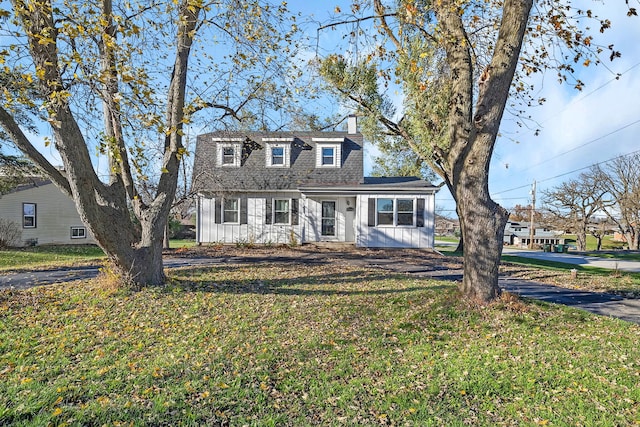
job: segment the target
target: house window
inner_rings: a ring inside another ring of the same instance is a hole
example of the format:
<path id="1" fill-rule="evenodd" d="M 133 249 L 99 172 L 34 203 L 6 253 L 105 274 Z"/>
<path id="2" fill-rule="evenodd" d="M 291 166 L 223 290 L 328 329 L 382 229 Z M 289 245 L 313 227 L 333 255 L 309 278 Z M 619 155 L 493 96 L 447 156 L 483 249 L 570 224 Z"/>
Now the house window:
<path id="1" fill-rule="evenodd" d="M 402 199 L 378 198 L 376 201 L 376 225 L 410 226 L 414 226 L 416 224 L 414 219 L 416 216 L 414 210 L 414 199 Z"/>
<path id="2" fill-rule="evenodd" d="M 71 239 L 82 239 L 86 238 L 86 228 L 82 226 L 83 227 L 71 227 Z"/>
<path id="3" fill-rule="evenodd" d="M 337 168 L 341 167 L 341 144 L 324 144 L 320 143 L 317 145 L 316 168 Z"/>
<path id="4" fill-rule="evenodd" d="M 325 147 L 323 148 L 322 149 L 322 157 L 321 161 L 323 166 L 334 166 L 335 164 L 335 148 L 331 147 Z"/>
<path id="5" fill-rule="evenodd" d="M 377 201 L 377 225 L 394 225 L 394 199 L 379 198 Z"/>
<path id="6" fill-rule="evenodd" d="M 239 199 L 235 198 L 225 198 L 223 202 L 223 223 L 232 223 L 236 224 L 239 223 L 239 208 L 240 206 Z"/>
<path id="7" fill-rule="evenodd" d="M 217 166 L 228 167 L 239 167 L 241 158 L 241 143 L 219 143 L 217 153 Z"/>
<path id="8" fill-rule="evenodd" d="M 284 165 L 284 148 L 282 147 L 273 147 L 271 151 L 271 165 L 273 166 L 280 165 Z"/>
<path id="9" fill-rule="evenodd" d="M 290 199 L 274 199 L 274 224 L 290 224 Z"/>
<path id="10" fill-rule="evenodd" d="M 412 226 L 414 225 L 414 209 L 413 207 L 414 203 L 414 199 L 397 199 L 397 225 Z"/>
<path id="11" fill-rule="evenodd" d="M 234 147 L 223 147 L 222 150 L 222 164 L 225 165 L 234 165 L 235 163 L 235 152 Z"/>
<path id="12" fill-rule="evenodd" d="M 23 228 L 36 228 L 37 225 L 36 220 L 36 203 L 23 203 Z"/>
<path id="13" fill-rule="evenodd" d="M 267 167 L 281 167 L 288 168 L 290 164 L 289 157 L 290 159 L 290 144 L 282 144 L 284 143 L 274 144 L 267 144 L 266 156 L 267 154 L 266 163 Z"/>

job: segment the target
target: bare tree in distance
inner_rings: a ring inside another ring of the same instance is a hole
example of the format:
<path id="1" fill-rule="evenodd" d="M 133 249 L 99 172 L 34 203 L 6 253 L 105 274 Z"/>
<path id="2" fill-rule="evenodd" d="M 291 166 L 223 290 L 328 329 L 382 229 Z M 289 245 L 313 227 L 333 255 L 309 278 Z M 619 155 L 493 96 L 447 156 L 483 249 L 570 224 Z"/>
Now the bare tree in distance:
<path id="1" fill-rule="evenodd" d="M 545 209 L 553 215 L 555 224 L 560 226 L 567 232 L 576 234 L 577 251 L 586 251 L 586 241 L 592 221 L 597 213 L 601 208 L 605 193 L 591 174 L 583 173 L 576 178 L 565 182 L 551 189 L 543 191 L 543 201 L 545 205 Z"/>
<path id="2" fill-rule="evenodd" d="M 601 204 L 602 210 L 615 225 L 623 236 L 630 250 L 640 250 L 640 153 L 625 156 L 621 156 L 604 164 L 593 166 L 589 172 L 591 178 L 597 182 L 599 187 L 606 195 Z"/>

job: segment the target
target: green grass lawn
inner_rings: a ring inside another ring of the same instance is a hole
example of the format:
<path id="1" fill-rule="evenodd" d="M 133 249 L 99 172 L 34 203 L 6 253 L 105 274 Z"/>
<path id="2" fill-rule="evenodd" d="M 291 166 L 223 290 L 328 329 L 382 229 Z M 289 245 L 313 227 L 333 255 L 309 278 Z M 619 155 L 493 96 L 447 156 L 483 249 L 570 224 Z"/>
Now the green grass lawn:
<path id="1" fill-rule="evenodd" d="M 609 235 L 603 237 L 601 250 L 605 251 L 614 250 L 618 250 L 623 248 L 624 244 L 620 242 L 614 241 L 612 239 L 613 236 Z M 596 251 L 597 242 L 596 238 L 591 235 L 587 235 L 587 239 L 586 244 L 587 251 Z M 575 246 L 576 235 L 568 234 L 561 237 L 571 240 Z"/>
<path id="2" fill-rule="evenodd" d="M 0 250 L 0 271 L 5 270 L 57 267 L 89 262 L 94 262 L 105 258 L 103 251 L 98 247 L 94 245 L 44 245 L 32 247 L 4 250 Z"/>
<path id="3" fill-rule="evenodd" d="M 635 261 L 640 261 L 640 252 L 636 251 L 620 251 L 602 252 L 598 252 L 592 251 L 594 252 L 587 252 L 587 255 L 592 256 L 603 258 L 624 260 Z"/>
<path id="4" fill-rule="evenodd" d="M 171 286 L 126 293 L 104 280 L 0 292 L 0 425 L 416 425 L 632 425 L 640 423 L 640 327 L 564 307 L 520 301 L 508 296 L 487 308 L 474 308 L 460 302 L 453 284 L 388 274 L 383 271 L 351 267 L 256 264 L 206 269 L 173 270 Z"/>
<path id="5" fill-rule="evenodd" d="M 173 249 L 184 248 L 188 248 L 196 246 L 196 244 L 195 240 L 191 239 L 179 239 L 173 240 L 172 238 L 169 243 L 170 248 Z"/>
<path id="6" fill-rule="evenodd" d="M 43 245 L 32 247 L 11 249 L 7 250 L 0 250 L 0 272 L 4 271 L 20 269 L 41 269 L 74 265 L 99 262 L 104 260 L 105 256 L 102 250 L 98 247 L 94 245 Z M 170 246 L 172 249 L 192 247 L 196 245 L 194 240 L 170 240 Z"/>

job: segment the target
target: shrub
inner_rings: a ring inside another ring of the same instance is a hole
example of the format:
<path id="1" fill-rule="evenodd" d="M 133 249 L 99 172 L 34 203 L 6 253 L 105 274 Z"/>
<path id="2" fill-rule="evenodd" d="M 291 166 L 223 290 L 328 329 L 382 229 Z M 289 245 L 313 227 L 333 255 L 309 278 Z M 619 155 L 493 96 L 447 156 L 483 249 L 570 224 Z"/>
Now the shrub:
<path id="1" fill-rule="evenodd" d="M 12 221 L 6 219 L 0 218 L 0 249 L 5 249 L 14 246 L 18 245 L 21 241 L 22 233 L 20 226 L 16 223 Z"/>

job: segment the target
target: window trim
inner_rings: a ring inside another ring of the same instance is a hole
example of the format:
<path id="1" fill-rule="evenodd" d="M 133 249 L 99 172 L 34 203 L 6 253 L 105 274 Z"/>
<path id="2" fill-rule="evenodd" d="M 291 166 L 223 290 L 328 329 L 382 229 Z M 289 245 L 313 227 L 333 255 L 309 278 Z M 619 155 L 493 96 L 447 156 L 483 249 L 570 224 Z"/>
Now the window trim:
<path id="1" fill-rule="evenodd" d="M 85 239 L 87 238 L 86 227 L 84 226 L 71 226 L 70 229 L 70 238 L 73 239 Z M 74 237 L 74 231 L 82 231 L 82 235 L 75 235 Z"/>
<path id="2" fill-rule="evenodd" d="M 291 155 L 291 143 L 287 141 L 270 141 L 266 143 L 266 167 L 271 168 L 289 168 L 291 163 L 290 159 Z M 282 149 L 282 163 L 273 164 L 273 149 Z"/>
<path id="3" fill-rule="evenodd" d="M 221 223 L 224 224 L 236 224 L 234 225 L 240 224 L 241 199 L 237 197 L 226 197 L 222 199 L 221 208 L 222 212 L 221 219 Z M 235 200 L 236 206 L 235 210 L 227 209 L 225 202 Z M 227 221 L 227 212 L 231 213 L 235 213 L 236 219 L 235 221 Z"/>
<path id="4" fill-rule="evenodd" d="M 22 207 L 23 207 L 22 212 L 22 227 L 26 229 L 33 229 L 37 228 L 37 204 L 35 203 L 27 202 L 23 202 Z M 25 209 L 28 206 L 33 206 L 33 214 L 31 214 L 27 215 Z M 33 222 L 32 221 L 32 225 L 26 225 L 26 218 L 32 218 Z"/>
<path id="5" fill-rule="evenodd" d="M 292 225 L 292 198 L 272 198 L 272 225 Z M 287 211 L 278 211 L 276 207 L 278 201 L 287 201 Z M 277 213 L 287 212 L 287 222 L 276 222 Z"/>
<path id="6" fill-rule="evenodd" d="M 418 227 L 418 197 L 374 197 L 375 203 L 373 204 L 375 211 L 375 226 L 378 227 L 413 228 Z M 401 201 L 411 201 L 412 205 L 412 210 L 411 214 L 412 220 L 412 224 L 398 224 L 398 218 L 399 214 L 408 214 L 410 211 L 399 211 L 398 202 Z M 379 200 L 391 200 L 393 205 L 393 211 L 380 211 L 378 206 Z M 392 223 L 380 223 L 380 213 L 388 214 L 392 213 Z"/>
<path id="7" fill-rule="evenodd" d="M 316 142 L 316 168 L 342 168 L 342 146 L 340 143 L 330 142 Z M 329 157 L 324 156 L 324 149 L 333 149 L 332 164 L 324 163 L 324 159 Z"/>
<path id="8" fill-rule="evenodd" d="M 222 141 L 217 141 L 217 148 L 216 165 L 219 167 L 240 167 L 241 163 L 242 143 L 238 141 L 230 140 L 226 140 Z M 224 160 L 225 160 L 224 151 L 226 149 L 233 149 L 233 163 L 225 163 Z"/>

